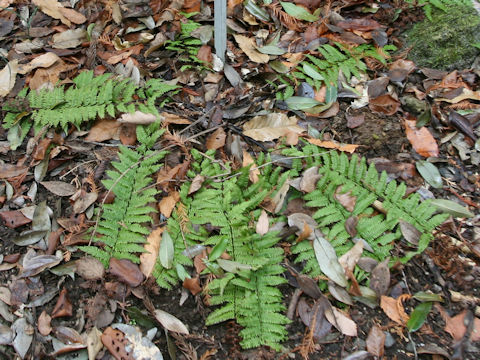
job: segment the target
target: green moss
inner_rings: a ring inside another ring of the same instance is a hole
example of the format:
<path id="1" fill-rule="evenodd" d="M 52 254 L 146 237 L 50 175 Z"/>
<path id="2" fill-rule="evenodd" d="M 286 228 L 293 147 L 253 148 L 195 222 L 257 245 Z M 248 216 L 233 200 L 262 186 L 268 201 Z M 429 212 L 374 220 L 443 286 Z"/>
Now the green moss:
<path id="1" fill-rule="evenodd" d="M 476 57 L 480 52 L 473 44 L 480 42 L 480 16 L 472 5 L 465 5 L 465 1 L 453 1 L 449 4 L 445 4 L 447 11 L 445 12 L 434 7 L 432 14 L 432 21 L 426 19 L 422 22 L 417 24 L 410 30 L 406 33 L 408 46 L 413 47 L 409 54 L 409 58 L 414 61 L 417 65 L 427 67 L 445 70 L 462 69 L 470 67 Z"/>

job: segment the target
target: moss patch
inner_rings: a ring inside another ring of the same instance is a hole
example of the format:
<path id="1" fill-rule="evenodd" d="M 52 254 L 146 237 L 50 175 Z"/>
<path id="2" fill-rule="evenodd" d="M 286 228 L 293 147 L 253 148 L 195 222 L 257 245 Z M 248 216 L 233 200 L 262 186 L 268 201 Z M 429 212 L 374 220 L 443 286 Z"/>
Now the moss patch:
<path id="1" fill-rule="evenodd" d="M 406 34 L 408 46 L 413 47 L 408 57 L 414 61 L 417 65 L 427 67 L 445 70 L 462 69 L 469 68 L 480 51 L 480 50 L 472 45 L 480 41 L 480 15 L 471 5 L 467 5 L 465 1 L 452 1 L 452 3 L 445 5 L 447 12 L 434 8 L 432 14 L 432 21 L 426 19 L 422 22 L 417 24 L 410 30 Z"/>

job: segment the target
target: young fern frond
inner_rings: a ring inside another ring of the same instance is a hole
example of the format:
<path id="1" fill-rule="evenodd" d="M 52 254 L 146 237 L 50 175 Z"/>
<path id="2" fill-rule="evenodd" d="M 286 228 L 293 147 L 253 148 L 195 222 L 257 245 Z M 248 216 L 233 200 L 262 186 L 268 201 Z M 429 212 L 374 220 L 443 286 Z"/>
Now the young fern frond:
<path id="1" fill-rule="evenodd" d="M 151 187 L 147 188 L 152 182 L 151 175 L 160 168 L 159 161 L 165 156 L 166 152 L 155 153 L 149 149 L 162 133 L 159 129 L 158 121 L 147 127 L 138 126 L 137 138 L 144 143 L 135 150 L 120 146 L 119 161 L 111 163 L 115 170 L 106 171 L 109 179 L 103 181 L 104 186 L 115 194 L 115 201 L 111 204 L 104 204 L 101 217 L 96 230 L 97 236 L 94 242 L 103 244 L 103 248 L 98 248 L 94 246 L 81 246 L 81 250 L 97 258 L 107 267 L 111 258 L 128 259 L 135 263 L 139 263 L 138 253 L 144 252 L 143 243 L 150 232 L 144 224 L 152 221 L 150 214 L 156 210 L 147 204 L 154 202 L 157 190 Z"/>

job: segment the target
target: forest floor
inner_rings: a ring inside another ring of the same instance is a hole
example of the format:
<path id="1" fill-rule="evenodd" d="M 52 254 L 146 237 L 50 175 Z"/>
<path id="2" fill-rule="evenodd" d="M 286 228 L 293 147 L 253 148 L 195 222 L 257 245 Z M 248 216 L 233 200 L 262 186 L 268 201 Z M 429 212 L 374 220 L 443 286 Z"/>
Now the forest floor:
<path id="1" fill-rule="evenodd" d="M 165 359 L 470 359 L 480 359 L 480 177 L 478 167 L 480 160 L 480 62 L 467 69 L 438 70 L 419 66 L 407 58 L 409 50 L 402 34 L 425 17 L 424 9 L 398 1 L 295 1 L 295 10 L 277 3 L 228 0 L 228 32 L 225 64 L 213 54 L 213 2 L 197 0 L 147 1 L 114 1 L 0 0 L 0 44 L 5 68 L 0 71 L 0 90 L 3 105 L 19 100 L 17 94 L 25 87 L 35 90 L 63 84 L 68 88 L 80 72 L 93 69 L 94 74 L 113 73 L 139 84 L 156 77 L 178 86 L 178 91 L 169 95 L 160 111 L 168 135 L 154 146 L 171 148 L 163 163 L 163 170 L 156 174 L 160 215 L 154 216 L 149 232 L 162 227 L 177 202 L 161 206 L 187 179 L 190 149 L 217 149 L 217 161 L 232 163 L 235 170 L 248 163 L 247 156 L 286 145 L 300 148 L 308 141 L 327 148 L 358 154 L 394 179 L 407 183 L 407 193 L 421 193 L 424 197 L 449 200 L 445 209 L 452 215 L 433 231 L 433 238 L 426 250 L 406 263 L 395 262 L 380 281 L 387 288 L 372 307 L 358 300 L 347 306 L 324 285 L 322 296 L 343 311 L 345 322 L 316 337 L 300 308 L 293 312 L 281 352 L 266 346 L 250 349 L 241 349 L 241 328 L 234 320 L 206 327 L 205 320 L 211 312 L 204 289 L 212 277 L 189 270 L 198 283 L 169 290 L 159 287 L 149 271 L 142 283 L 133 285 L 132 277 L 146 269 L 130 263 L 128 267 L 100 269 L 76 247 L 89 242 L 88 231 L 98 219 L 94 213 L 109 193 L 102 185 L 112 161 L 118 161 L 118 147 L 123 144 L 134 148 L 138 144 L 135 129 L 145 123 L 137 117 L 127 120 L 108 116 L 64 129 L 51 127 L 38 134 L 32 128 L 22 140 L 19 128 L 0 128 L 0 359 L 153 359 L 158 348 Z M 365 44 L 373 50 L 392 43 L 400 50 L 380 55 L 385 63 L 370 54 L 356 58 L 367 67 L 354 77 L 345 76 L 333 99 L 329 89 L 301 64 L 307 54 L 321 57 L 318 46 L 338 43 L 350 49 Z M 280 286 L 286 310 L 299 303 L 317 304 L 285 271 L 288 282 Z M 267 113 L 288 114 L 294 122 L 283 116 L 276 125 L 263 125 L 253 136 L 243 126 L 256 115 L 264 118 Z M 132 352 L 124 333 L 110 326 L 120 323 L 133 325 L 138 354 Z M 408 320 L 421 303 L 431 305 L 413 330 Z M 159 331 L 142 347 L 139 339 L 155 326 Z M 282 243 L 288 261 L 295 263 L 289 246 Z M 39 236 L 37 229 L 46 223 L 48 228 Z M 327 103 L 322 112 L 310 108 Z M 167 313 L 161 320 L 155 308 Z M 166 325 L 168 313 L 176 318 Z M 282 215 L 290 215 L 294 210 L 284 209 Z M 284 95 L 291 88 L 295 96 Z M 306 98 L 312 106 L 302 106 Z M 295 242 L 295 235 L 284 241 Z"/>

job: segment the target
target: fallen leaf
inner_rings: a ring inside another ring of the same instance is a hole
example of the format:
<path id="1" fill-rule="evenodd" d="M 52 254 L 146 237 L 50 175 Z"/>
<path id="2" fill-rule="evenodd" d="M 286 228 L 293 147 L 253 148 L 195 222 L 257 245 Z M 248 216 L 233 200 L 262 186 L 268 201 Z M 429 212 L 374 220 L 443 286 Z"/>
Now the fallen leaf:
<path id="1" fill-rule="evenodd" d="M 400 219 L 399 223 L 400 229 L 403 236 L 408 242 L 414 245 L 418 245 L 420 237 L 421 237 L 422 233 L 416 228 L 411 224 Z"/>
<path id="2" fill-rule="evenodd" d="M 439 155 L 439 151 L 437 143 L 429 131 L 426 127 L 417 128 L 415 120 L 404 119 L 404 124 L 407 138 L 410 142 L 415 151 L 420 155 L 426 157 L 436 157 Z"/>
<path id="3" fill-rule="evenodd" d="M 126 350 L 126 346 L 130 344 L 126 338 L 125 339 L 125 334 L 119 330 L 114 329 L 111 327 L 109 327 L 104 330 L 101 337 L 101 340 L 103 344 L 116 359 L 133 359 L 129 351 Z"/>
<path id="4" fill-rule="evenodd" d="M 140 255 L 140 264 L 139 266 L 142 273 L 144 274 L 145 278 L 149 278 L 153 271 L 157 258 L 160 246 L 162 232 L 164 231 L 165 227 L 159 227 L 154 229 L 147 238 L 147 242 L 144 246 L 146 251 Z"/>
<path id="5" fill-rule="evenodd" d="M 75 48 L 80 45 L 86 40 L 87 34 L 86 30 L 79 28 L 75 29 L 70 29 L 54 35 L 52 37 L 53 42 L 52 47 L 58 49 L 64 49 Z"/>
<path id="6" fill-rule="evenodd" d="M 172 315 L 160 309 L 156 309 L 154 313 L 156 319 L 163 327 L 169 331 L 176 332 L 182 334 L 188 335 L 189 332 L 186 326 L 179 319 Z"/>
<path id="7" fill-rule="evenodd" d="M 191 295 L 196 295 L 202 291 L 202 289 L 199 282 L 199 277 L 197 276 L 193 278 L 186 278 L 183 282 L 183 287 L 188 290 L 193 294 Z"/>
<path id="8" fill-rule="evenodd" d="M 366 342 L 366 347 L 369 353 L 378 358 L 382 358 L 384 354 L 384 349 L 386 337 L 385 333 L 381 329 L 378 325 L 373 325 L 370 330 L 367 337 Z"/>
<path id="9" fill-rule="evenodd" d="M 32 326 L 28 323 L 25 317 L 19 318 L 12 324 L 11 329 L 16 335 L 15 336 L 11 343 L 20 358 L 24 359 L 29 349 L 33 339 L 34 330 Z"/>
<path id="10" fill-rule="evenodd" d="M 16 79 L 16 75 L 18 71 L 18 60 L 14 59 L 16 60 L 9 61 L 5 67 L 0 71 L 0 97 L 8 95 L 13 88 L 15 84 Z M 1 170 L 0 173 L 1 176 Z"/>
<path id="11" fill-rule="evenodd" d="M 52 319 L 60 317 L 67 317 L 72 315 L 73 313 L 73 308 L 71 303 L 67 295 L 67 289 L 63 288 L 61 292 L 54 308 L 52 311 L 51 316 Z"/>
<path id="12" fill-rule="evenodd" d="M 351 129 L 357 128 L 358 127 L 362 125 L 365 121 L 365 115 L 363 114 L 358 115 L 354 116 L 352 115 L 346 114 L 347 123 L 347 127 Z"/>
<path id="13" fill-rule="evenodd" d="M 260 235 L 264 235 L 268 232 L 269 228 L 269 222 L 268 215 L 266 211 L 262 209 L 261 215 L 259 216 L 256 227 L 256 233 Z"/>
<path id="14" fill-rule="evenodd" d="M 118 118 L 118 122 L 123 123 L 127 123 L 139 125 L 147 125 L 155 122 L 161 117 L 158 115 L 137 111 L 133 112 L 135 113 L 125 113 L 120 116 L 120 118 Z"/>
<path id="15" fill-rule="evenodd" d="M 178 201 L 180 200 L 180 195 L 177 191 L 173 191 L 167 196 L 162 198 L 162 199 L 159 204 L 159 209 L 162 214 L 167 218 L 169 218 Z"/>
<path id="16" fill-rule="evenodd" d="M 347 291 L 343 288 L 337 285 L 331 281 L 329 281 L 328 284 L 328 288 L 331 295 L 337 300 L 349 305 L 353 305 L 353 300 Z"/>
<path id="17" fill-rule="evenodd" d="M 73 9 L 69 8 L 60 7 L 59 10 L 60 14 L 62 15 L 73 23 L 78 25 L 83 23 L 87 21 L 86 17 L 84 15 Z"/>
<path id="18" fill-rule="evenodd" d="M 410 332 L 414 332 L 421 328 L 423 325 L 432 307 L 432 302 L 425 302 L 420 304 L 413 310 L 413 311 L 410 316 L 410 318 L 407 322 L 407 327 Z"/>
<path id="19" fill-rule="evenodd" d="M 358 217 L 356 216 L 349 216 L 345 222 L 345 229 L 347 232 L 351 237 L 355 237 L 357 235 L 357 231 L 356 227 L 358 224 Z"/>
<path id="20" fill-rule="evenodd" d="M 51 319 L 50 315 L 47 314 L 45 310 L 44 309 L 38 318 L 38 329 L 40 334 L 44 336 L 48 336 L 52 330 L 51 323 Z"/>
<path id="21" fill-rule="evenodd" d="M 58 196 L 70 196 L 74 194 L 77 190 L 75 186 L 65 182 L 59 181 L 43 181 L 39 183 L 42 185 L 48 190 L 54 194 Z"/>
<path id="22" fill-rule="evenodd" d="M 138 265 L 127 259 L 117 259 L 112 257 L 110 260 L 109 271 L 112 275 L 117 277 L 120 281 L 132 287 L 137 287 L 142 283 L 144 279 L 144 275 L 140 270 Z"/>
<path id="23" fill-rule="evenodd" d="M 332 149 L 336 149 L 343 152 L 353 153 L 360 145 L 350 144 L 345 144 L 339 143 L 335 141 L 329 141 L 317 139 L 307 139 L 308 142 L 314 145 L 325 148 Z"/>
<path id="24" fill-rule="evenodd" d="M 439 189 L 443 187 L 442 178 L 439 171 L 435 165 L 430 162 L 422 160 L 416 161 L 416 167 L 418 171 L 425 181 L 433 187 Z"/>
<path id="25" fill-rule="evenodd" d="M 12 210 L 14 211 L 6 211 L 0 212 L 0 217 L 3 221 L 3 225 L 13 229 L 22 226 L 31 222 L 31 219 L 28 218 L 23 215 L 21 211 L 17 210 Z"/>
<path id="26" fill-rule="evenodd" d="M 268 113 L 270 114 L 256 116 L 243 125 L 244 135 L 248 136 L 258 141 L 271 141 L 287 135 L 290 131 L 298 134 L 302 133 L 306 130 L 297 125 L 297 118 L 293 117 L 289 117 L 283 113 Z"/>
<path id="27" fill-rule="evenodd" d="M 325 296 L 321 296 L 319 299 L 314 302 L 313 306 L 308 305 L 303 296 L 298 303 L 297 307 L 297 311 L 303 323 L 310 328 L 313 326 L 315 327 L 311 330 L 315 339 L 318 341 L 324 337 L 330 332 L 331 328 L 330 322 L 326 319 L 325 314 L 327 312 L 331 312 L 331 306 Z"/>
<path id="28" fill-rule="evenodd" d="M 430 204 L 434 206 L 438 209 L 442 211 L 450 214 L 456 217 L 462 217 L 460 218 L 468 217 L 472 217 L 475 215 L 465 207 L 451 200 L 443 199 L 430 199 Z"/>
<path id="29" fill-rule="evenodd" d="M 38 6 L 41 11 L 52 18 L 60 20 L 64 25 L 70 26 L 71 24 L 70 20 L 67 19 L 62 13 L 60 9 L 64 6 L 56 0 L 33 0 L 33 3 L 37 6 Z"/>
<path id="30" fill-rule="evenodd" d="M 455 341 L 460 341 L 464 336 L 467 329 L 464 321 L 467 314 L 468 310 L 465 310 L 458 314 L 452 317 L 448 315 L 441 305 L 435 304 L 436 309 L 440 312 L 440 314 L 445 322 L 444 330 L 450 334 Z M 474 321 L 473 328 L 470 338 L 471 341 L 480 341 L 480 320 L 478 317 L 474 317 Z"/>
<path id="31" fill-rule="evenodd" d="M 391 95 L 385 94 L 373 99 L 369 99 L 369 108 L 374 112 L 391 116 L 397 112 L 400 107 L 400 102 L 392 97 Z"/>
<path id="32" fill-rule="evenodd" d="M 250 153 L 245 150 L 243 150 L 243 160 L 242 167 L 248 167 L 250 164 L 251 166 L 249 170 L 249 179 L 252 183 L 256 183 L 259 179 L 260 171 L 257 167 L 254 160 L 250 154 Z"/>
<path id="33" fill-rule="evenodd" d="M 390 285 L 390 271 L 388 266 L 389 258 L 387 258 L 378 264 L 372 271 L 370 281 L 370 288 L 375 291 L 378 297 L 382 296 L 386 294 Z"/>
<path id="34" fill-rule="evenodd" d="M 101 142 L 112 139 L 117 140 L 119 139 L 119 134 L 121 123 L 115 120 L 107 119 L 101 119 L 96 121 L 94 125 L 90 129 L 89 133 L 85 139 L 86 141 Z"/>
<path id="35" fill-rule="evenodd" d="M 338 186 L 333 196 L 335 200 L 336 200 L 348 211 L 352 213 L 354 209 L 356 204 L 357 197 L 352 195 L 352 191 L 351 190 L 345 193 L 342 193 L 342 186 Z"/>
<path id="36" fill-rule="evenodd" d="M 305 193 L 309 193 L 315 190 L 317 182 L 323 176 L 318 173 L 319 169 L 318 166 L 314 166 L 309 168 L 303 172 L 300 182 L 300 191 L 304 192 Z"/>
<path id="37" fill-rule="evenodd" d="M 199 174 L 195 176 L 189 188 L 188 195 L 190 195 L 194 193 L 200 189 L 205 179 L 206 178 L 202 175 Z"/>
<path id="38" fill-rule="evenodd" d="M 357 336 L 357 326 L 355 322 L 348 316 L 340 310 L 332 306 L 332 312 L 325 312 L 325 315 L 328 321 L 335 327 L 344 335 L 349 336 Z"/>
<path id="39" fill-rule="evenodd" d="M 402 300 L 408 298 L 409 295 L 405 296 L 403 295 L 397 299 L 392 298 L 387 296 L 381 296 L 380 306 L 386 315 L 393 321 L 400 325 L 405 325 L 409 318 L 405 311 L 403 307 Z"/>
<path id="40" fill-rule="evenodd" d="M 207 138 L 205 145 L 208 150 L 216 150 L 221 148 L 225 145 L 226 137 L 225 131 L 224 131 L 222 127 L 220 127 Z"/>
<path id="41" fill-rule="evenodd" d="M 347 252 L 338 259 L 338 260 L 340 264 L 345 270 L 346 271 L 353 271 L 363 252 L 363 242 L 358 241 L 348 252 Z"/>
<path id="42" fill-rule="evenodd" d="M 70 200 L 74 201 L 73 208 L 74 213 L 78 214 L 82 213 L 88 209 L 97 199 L 98 197 L 98 193 L 96 192 L 92 192 L 86 193 L 83 189 L 79 189 L 75 194 L 70 197 Z"/>
<path id="43" fill-rule="evenodd" d="M 105 273 L 105 269 L 103 265 L 98 259 L 88 256 L 79 259 L 75 262 L 76 268 L 76 273 L 80 276 L 86 280 L 93 281 L 103 279 Z"/>
<path id="44" fill-rule="evenodd" d="M 316 258 L 321 270 L 328 278 L 336 283 L 342 287 L 346 287 L 348 283 L 343 269 L 339 263 L 335 250 L 328 240 L 325 239 L 318 230 L 315 230 L 315 239 L 313 243 L 313 246 Z"/>
<path id="45" fill-rule="evenodd" d="M 48 52 L 46 53 L 41 55 L 33 59 L 30 63 L 18 66 L 18 73 L 23 74 L 25 74 L 39 67 L 43 68 L 47 68 L 51 66 L 57 62 L 60 58 L 59 56 L 52 52 Z"/>
<path id="46" fill-rule="evenodd" d="M 191 123 L 191 121 L 178 115 L 165 112 L 161 112 L 160 115 L 162 119 L 163 117 L 163 123 L 167 125 L 169 124 L 186 125 L 192 124 Z"/>
<path id="47" fill-rule="evenodd" d="M 258 51 L 255 45 L 255 38 L 249 38 L 245 36 L 236 34 L 234 37 L 242 51 L 247 55 L 252 62 L 261 63 L 268 63 L 270 56 L 266 54 L 262 54 L 262 53 Z"/>

